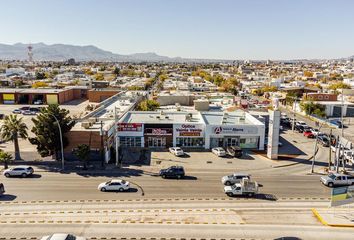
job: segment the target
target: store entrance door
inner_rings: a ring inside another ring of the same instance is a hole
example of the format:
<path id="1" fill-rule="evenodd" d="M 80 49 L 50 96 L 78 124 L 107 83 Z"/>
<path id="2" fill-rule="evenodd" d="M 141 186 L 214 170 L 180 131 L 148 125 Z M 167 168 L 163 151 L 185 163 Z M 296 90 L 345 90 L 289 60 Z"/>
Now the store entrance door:
<path id="1" fill-rule="evenodd" d="M 166 147 L 166 138 L 164 137 L 149 137 L 148 140 L 148 147 L 157 148 L 162 148 Z"/>
<path id="2" fill-rule="evenodd" d="M 231 146 L 239 146 L 239 137 L 235 137 L 231 138 L 227 138 L 226 144 L 228 146 L 226 147 Z"/>

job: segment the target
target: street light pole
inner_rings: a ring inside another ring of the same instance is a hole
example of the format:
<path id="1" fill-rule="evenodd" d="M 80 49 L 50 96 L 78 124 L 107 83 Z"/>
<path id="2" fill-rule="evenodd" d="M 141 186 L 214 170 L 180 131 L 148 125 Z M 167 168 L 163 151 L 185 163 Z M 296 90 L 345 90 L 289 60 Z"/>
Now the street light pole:
<path id="1" fill-rule="evenodd" d="M 319 128 L 316 136 L 314 147 L 314 151 L 312 159 L 311 169 L 311 173 L 314 173 L 314 167 L 316 154 L 318 139 L 318 137 L 320 130 L 324 124 L 324 123 L 323 121 Z"/>
<path id="2" fill-rule="evenodd" d="M 48 114 L 54 117 L 56 122 L 58 126 L 60 139 L 61 147 L 61 156 L 62 170 L 64 170 L 64 157 L 63 144 L 63 140 L 61 128 L 60 124 L 58 120 L 54 114 Z"/>

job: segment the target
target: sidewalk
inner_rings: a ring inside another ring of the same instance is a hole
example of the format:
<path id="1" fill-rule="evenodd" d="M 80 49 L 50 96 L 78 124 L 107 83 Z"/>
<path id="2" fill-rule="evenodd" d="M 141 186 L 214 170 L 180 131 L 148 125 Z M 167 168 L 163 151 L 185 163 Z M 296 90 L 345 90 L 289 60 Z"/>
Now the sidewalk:
<path id="1" fill-rule="evenodd" d="M 313 208 L 312 211 L 315 216 L 322 224 L 326 226 L 337 227 L 350 227 L 354 228 L 354 207 L 352 203 L 349 207 L 338 208 L 328 209 L 330 208 L 322 209 L 317 209 Z"/>

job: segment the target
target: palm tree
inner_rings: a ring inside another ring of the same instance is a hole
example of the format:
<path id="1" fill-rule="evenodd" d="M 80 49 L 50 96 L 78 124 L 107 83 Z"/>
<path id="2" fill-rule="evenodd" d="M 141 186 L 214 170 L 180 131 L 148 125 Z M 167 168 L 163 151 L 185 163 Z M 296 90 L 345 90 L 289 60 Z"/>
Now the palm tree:
<path id="1" fill-rule="evenodd" d="M 7 169 L 8 167 L 8 163 L 13 160 L 13 158 L 11 154 L 7 152 L 5 152 L 1 150 L 0 151 L 0 162 L 3 162 L 4 164 L 4 168 Z"/>
<path id="2" fill-rule="evenodd" d="M 24 118 L 17 118 L 17 115 L 11 115 L 13 114 L 10 115 L 5 117 L 3 124 L 0 129 L 0 132 L 2 137 L 5 141 L 9 141 L 10 140 L 14 142 L 15 154 L 15 160 L 19 160 L 21 159 L 19 146 L 18 139 L 20 137 L 24 139 L 26 139 L 28 135 L 27 133 L 27 129 L 28 129 L 26 125 L 22 120 Z"/>

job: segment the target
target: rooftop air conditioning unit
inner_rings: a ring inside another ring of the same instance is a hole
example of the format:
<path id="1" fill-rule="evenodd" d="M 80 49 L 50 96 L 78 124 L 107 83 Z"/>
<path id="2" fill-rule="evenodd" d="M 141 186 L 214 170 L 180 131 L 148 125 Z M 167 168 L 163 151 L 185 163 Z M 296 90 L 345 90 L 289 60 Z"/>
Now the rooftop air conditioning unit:
<path id="1" fill-rule="evenodd" d="M 169 119 L 169 116 L 165 116 L 165 119 Z"/>
<path id="2" fill-rule="evenodd" d="M 186 122 L 187 121 L 191 121 L 192 118 L 191 117 L 188 113 L 185 117 Z"/>
<path id="3" fill-rule="evenodd" d="M 97 119 L 95 118 L 90 118 L 89 117 L 88 122 L 93 124 L 97 122 Z"/>
<path id="4" fill-rule="evenodd" d="M 82 121 L 81 126 L 86 129 L 90 128 L 93 124 L 90 122 L 83 122 Z"/>

